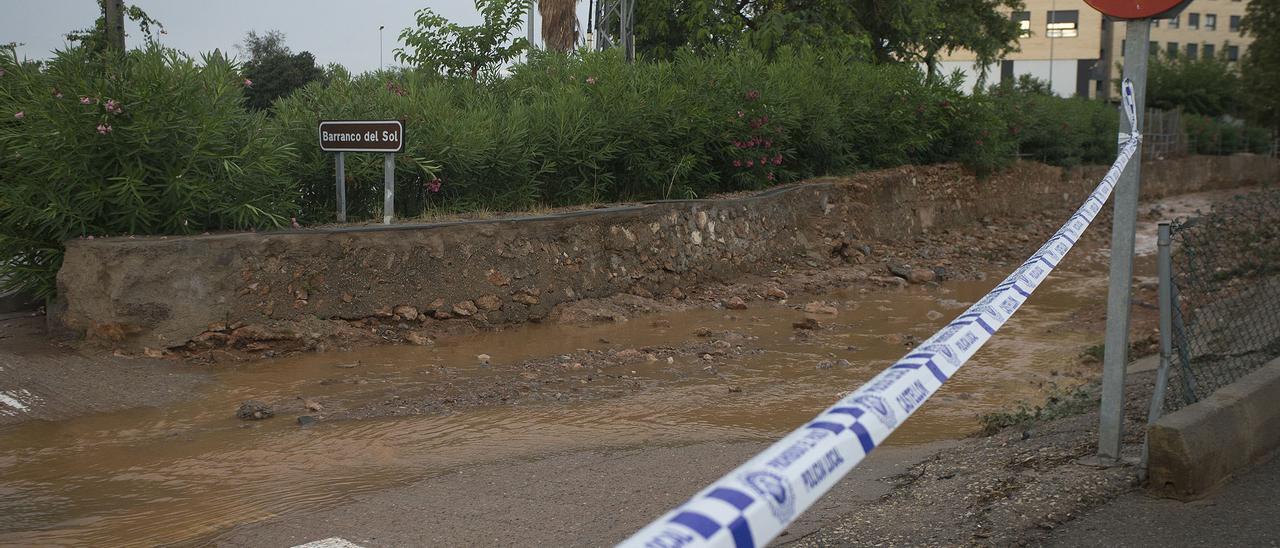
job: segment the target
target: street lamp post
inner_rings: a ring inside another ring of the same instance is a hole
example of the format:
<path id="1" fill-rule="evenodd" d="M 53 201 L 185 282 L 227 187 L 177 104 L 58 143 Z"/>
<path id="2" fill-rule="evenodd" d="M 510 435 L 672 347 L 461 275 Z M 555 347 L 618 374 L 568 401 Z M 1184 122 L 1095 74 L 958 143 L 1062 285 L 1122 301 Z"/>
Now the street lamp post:
<path id="1" fill-rule="evenodd" d="M 379 57 L 380 71 L 382 71 L 384 67 L 383 62 L 383 31 L 386 25 L 379 25 Z"/>

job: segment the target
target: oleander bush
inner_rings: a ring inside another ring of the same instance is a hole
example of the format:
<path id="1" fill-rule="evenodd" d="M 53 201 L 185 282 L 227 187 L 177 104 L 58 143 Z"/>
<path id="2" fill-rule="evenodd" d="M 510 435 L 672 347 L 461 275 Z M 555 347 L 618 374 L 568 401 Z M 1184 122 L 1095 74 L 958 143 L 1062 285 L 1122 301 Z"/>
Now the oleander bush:
<path id="1" fill-rule="evenodd" d="M 299 179 L 307 221 L 331 220 L 335 206 L 334 157 L 314 147 L 316 122 L 321 119 L 392 118 L 407 121 L 406 152 L 397 159 L 397 216 L 418 216 L 425 211 L 481 208 L 503 210 L 609 201 L 689 198 L 720 192 L 756 189 L 813 176 L 913 163 L 962 162 L 984 173 L 1012 160 L 1016 139 L 1006 131 L 998 100 L 964 95 L 958 78 L 929 79 L 913 66 L 865 64 L 846 51 L 783 50 L 769 60 L 752 51 L 678 54 L 674 60 L 625 64 L 617 52 L 535 55 L 529 63 L 514 66 L 507 77 L 476 81 L 411 71 L 378 73 L 311 85 L 276 103 L 274 122 L 285 140 L 299 144 L 289 171 Z M 381 216 L 382 158 L 371 154 L 347 154 L 348 213 L 356 219 Z"/>
<path id="2" fill-rule="evenodd" d="M 1005 130 L 1016 142 L 1018 156 L 1025 159 L 1056 165 L 1069 166 L 1084 164 L 1110 164 L 1116 155 L 1119 114 L 1116 106 L 1105 102 L 1080 98 L 1062 98 L 1048 94 L 1048 86 L 1025 76 L 1019 80 L 994 87 L 989 93 L 998 104 L 1006 126 Z"/>
<path id="3" fill-rule="evenodd" d="M 300 207 L 293 179 L 284 169 L 293 163 L 292 145 L 264 125 L 265 118 L 244 109 L 243 81 L 234 62 L 214 53 L 195 60 L 173 50 L 152 46 L 122 54 L 97 54 L 84 47 L 60 51 L 47 63 L 18 63 L 11 50 L 0 56 L 0 289 L 22 289 L 44 297 L 52 296 L 65 240 L 91 236 L 198 233 L 207 230 L 266 228 L 287 225 Z"/>

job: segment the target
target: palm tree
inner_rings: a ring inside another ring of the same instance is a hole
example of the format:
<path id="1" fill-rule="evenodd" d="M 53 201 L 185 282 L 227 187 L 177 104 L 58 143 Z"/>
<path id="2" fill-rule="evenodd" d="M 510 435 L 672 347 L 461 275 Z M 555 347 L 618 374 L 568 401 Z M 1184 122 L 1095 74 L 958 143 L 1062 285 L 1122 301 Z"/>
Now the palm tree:
<path id="1" fill-rule="evenodd" d="M 578 21 L 576 17 L 576 8 L 577 0 L 538 0 L 538 7 L 539 14 L 542 20 L 541 29 L 545 47 L 550 50 L 562 52 L 571 51 L 575 47 L 578 37 Z"/>

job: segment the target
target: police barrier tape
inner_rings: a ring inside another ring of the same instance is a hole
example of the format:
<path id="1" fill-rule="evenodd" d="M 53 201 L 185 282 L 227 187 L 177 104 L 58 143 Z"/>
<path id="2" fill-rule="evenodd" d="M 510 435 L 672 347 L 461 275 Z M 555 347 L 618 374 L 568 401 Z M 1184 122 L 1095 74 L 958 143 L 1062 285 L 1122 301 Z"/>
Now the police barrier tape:
<path id="1" fill-rule="evenodd" d="M 1065 224 L 1030 258 L 979 301 L 892 366 L 773 445 L 621 543 L 619 547 L 671 548 L 697 546 L 733 546 L 747 548 L 766 544 L 858 464 L 929 398 L 1004 325 L 1067 254 L 1107 201 L 1121 173 L 1140 144 L 1132 83 L 1126 79 L 1122 86 L 1123 110 L 1134 132 L 1125 136 L 1117 159 L 1099 185 Z"/>

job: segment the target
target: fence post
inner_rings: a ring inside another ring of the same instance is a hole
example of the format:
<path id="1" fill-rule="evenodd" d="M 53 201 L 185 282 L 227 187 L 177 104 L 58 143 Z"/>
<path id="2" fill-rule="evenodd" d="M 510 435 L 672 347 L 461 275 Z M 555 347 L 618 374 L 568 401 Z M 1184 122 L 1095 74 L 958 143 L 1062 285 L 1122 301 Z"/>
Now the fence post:
<path id="1" fill-rule="evenodd" d="M 1116 461 L 1120 456 L 1124 406 L 1124 386 L 1128 357 L 1128 339 L 1130 308 L 1130 297 L 1142 154 L 1142 147 L 1138 146 L 1123 172 L 1116 186 L 1110 261 L 1110 275 L 1106 324 L 1103 382 L 1100 415 L 1098 457 L 1104 461 Z M 1133 83 L 1134 108 L 1137 119 L 1132 125 L 1125 114 L 1121 116 L 1120 129 L 1122 133 L 1141 134 L 1142 118 L 1145 114 L 1145 96 L 1150 19 L 1127 21 L 1123 75 Z"/>
<path id="2" fill-rule="evenodd" d="M 1158 251 L 1158 297 L 1160 342 L 1159 361 L 1148 417 L 1148 428 L 1158 420 L 1163 413 L 1163 405 L 1172 358 L 1173 318 L 1171 240 L 1170 222 L 1159 222 L 1157 247 Z M 1147 470 L 1149 443 L 1148 434 L 1144 438 L 1139 474 L 1145 479 Z"/>

